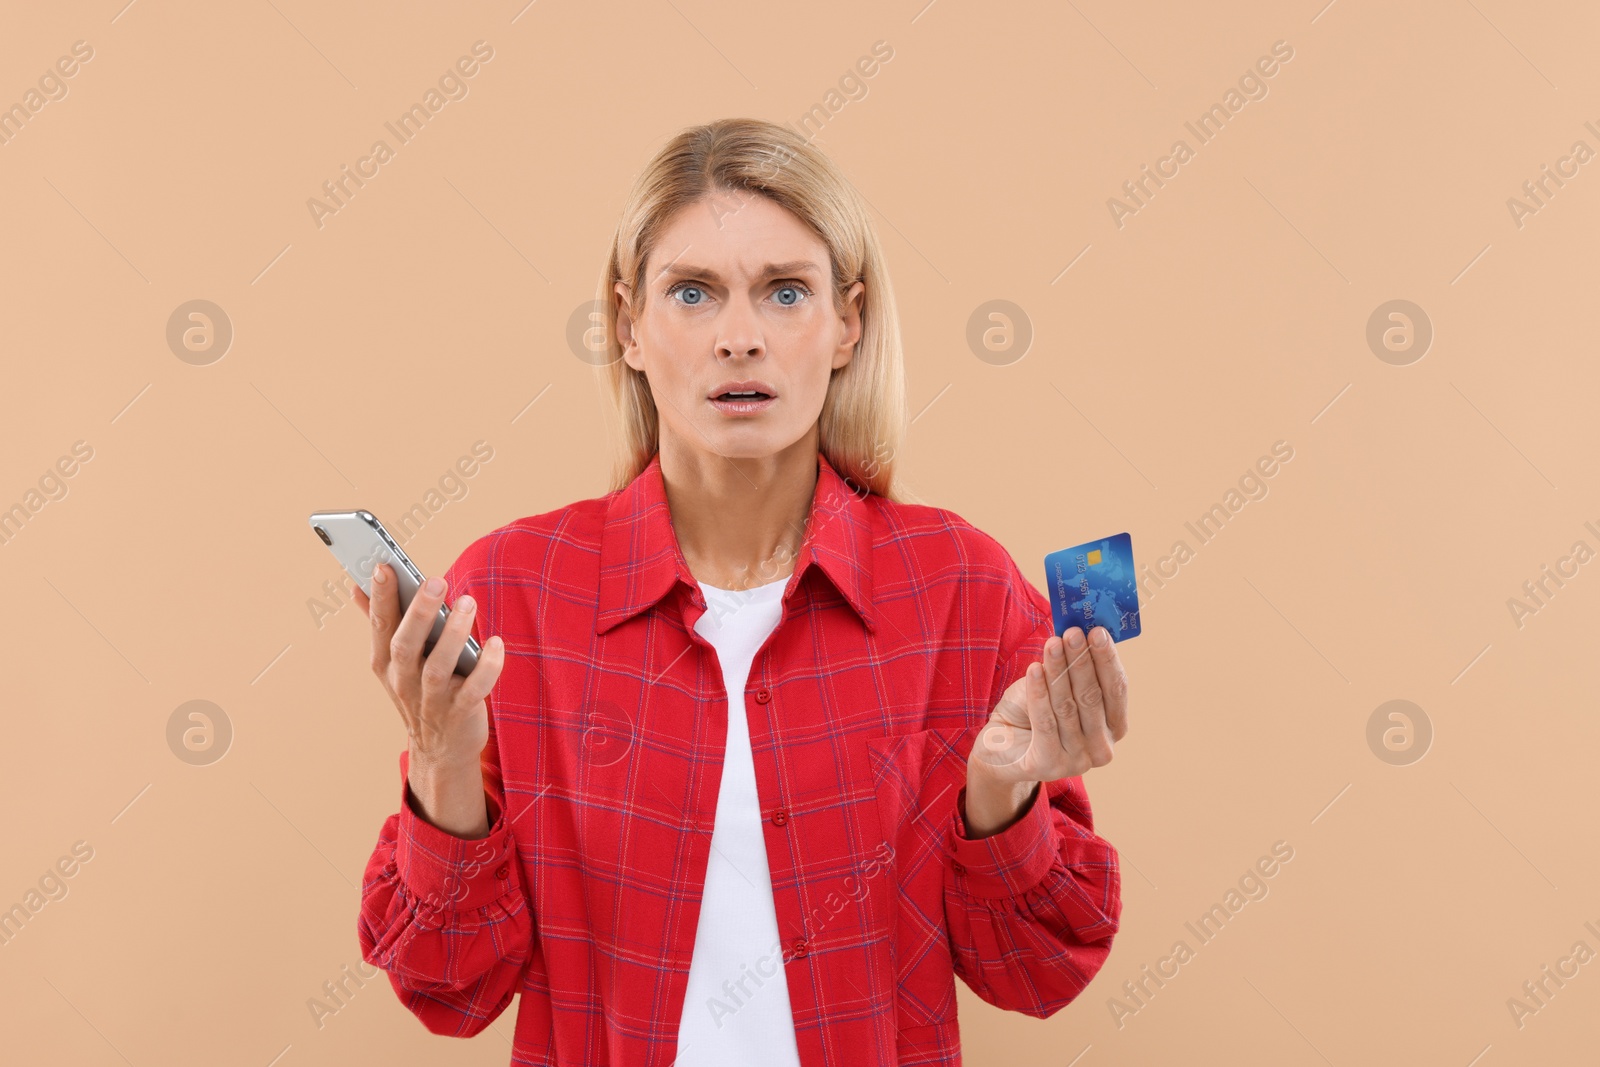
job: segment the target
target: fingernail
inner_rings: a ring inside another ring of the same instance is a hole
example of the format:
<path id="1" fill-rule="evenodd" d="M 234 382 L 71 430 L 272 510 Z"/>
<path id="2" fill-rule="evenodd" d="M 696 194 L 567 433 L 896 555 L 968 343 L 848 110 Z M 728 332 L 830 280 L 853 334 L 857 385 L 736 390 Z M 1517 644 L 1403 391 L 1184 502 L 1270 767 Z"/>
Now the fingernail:
<path id="1" fill-rule="evenodd" d="M 1091 634 L 1091 639 L 1094 643 L 1096 647 L 1104 647 L 1109 640 L 1107 631 L 1102 627 L 1096 627 Z"/>
<path id="2" fill-rule="evenodd" d="M 372 580 L 377 583 L 382 583 L 386 580 L 384 571 L 381 566 L 379 567 L 375 567 L 372 574 Z"/>
<path id="3" fill-rule="evenodd" d="M 1064 654 L 1064 648 L 1063 643 L 1059 637 L 1055 637 L 1050 642 L 1048 646 L 1047 651 L 1050 657 L 1056 659 L 1062 658 Z"/>
<path id="4" fill-rule="evenodd" d="M 442 578 L 434 577 L 427 581 L 424 588 L 426 593 L 431 596 L 440 596 L 445 592 L 446 584 Z"/>
<path id="5" fill-rule="evenodd" d="M 475 608 L 475 600 L 469 595 L 464 594 L 456 601 L 456 610 L 466 613 L 471 613 Z"/>
<path id="6" fill-rule="evenodd" d="M 1084 641 L 1083 634 L 1081 629 L 1077 627 L 1071 627 L 1066 632 L 1066 640 L 1069 646 L 1075 649 L 1082 648 Z"/>

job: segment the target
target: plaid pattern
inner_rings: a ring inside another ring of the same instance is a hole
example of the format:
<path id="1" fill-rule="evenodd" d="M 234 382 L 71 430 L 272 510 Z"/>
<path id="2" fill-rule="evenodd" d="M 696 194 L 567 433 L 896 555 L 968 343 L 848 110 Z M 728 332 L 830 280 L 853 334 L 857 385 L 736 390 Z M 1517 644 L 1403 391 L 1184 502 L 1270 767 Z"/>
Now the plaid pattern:
<path id="1" fill-rule="evenodd" d="M 999 543 L 947 510 L 858 495 L 819 452 L 814 504 L 777 627 L 755 656 L 744 695 L 781 943 L 753 949 L 748 967 L 728 977 L 722 1009 L 736 1009 L 770 981 L 786 981 L 803 1065 L 960 1064 L 955 975 L 992 1005 L 1044 1018 L 1072 1001 L 1105 962 L 1121 915 L 1118 854 L 1096 833 L 1081 778 L 1042 783 L 1024 817 L 999 834 L 973 842 L 961 822 L 966 756 L 1000 695 L 1038 656 L 1053 628 L 1048 605 Z M 470 591 L 480 604 L 474 636 L 502 635 L 508 660 L 490 701 L 491 736 L 483 757 L 492 829 L 483 841 L 460 840 L 421 821 L 411 807 L 402 752 L 400 811 L 386 820 L 366 869 L 358 928 L 364 959 L 385 970 L 402 1001 L 432 1032 L 466 1037 L 484 1029 L 520 991 L 512 1063 L 550 1065 L 671 1065 L 681 1013 L 713 1007 L 683 1003 L 712 831 L 727 724 L 720 666 L 693 624 L 708 607 L 674 538 L 657 456 L 627 488 L 508 524 L 471 544 L 447 574 L 451 596 Z"/>

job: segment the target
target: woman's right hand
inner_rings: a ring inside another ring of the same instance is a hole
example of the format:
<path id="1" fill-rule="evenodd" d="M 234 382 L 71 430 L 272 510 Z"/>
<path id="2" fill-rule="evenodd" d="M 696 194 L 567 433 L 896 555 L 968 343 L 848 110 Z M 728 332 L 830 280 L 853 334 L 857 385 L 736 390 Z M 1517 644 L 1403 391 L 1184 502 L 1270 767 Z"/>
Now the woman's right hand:
<path id="1" fill-rule="evenodd" d="M 371 667 L 404 720 L 409 739 L 408 783 L 426 821 L 456 836 L 479 839 L 489 833 L 480 759 L 488 738 L 487 698 L 505 663 L 503 642 L 497 635 L 484 642 L 473 671 L 465 678 L 453 672 L 475 619 L 476 605 L 470 595 L 458 598 L 432 651 L 424 655 L 424 645 L 447 591 L 443 578 L 431 578 L 417 593 L 402 618 L 399 608 L 397 583 L 389 566 L 381 563 L 374 569 L 371 600 L 356 588 L 354 598 L 372 623 Z"/>

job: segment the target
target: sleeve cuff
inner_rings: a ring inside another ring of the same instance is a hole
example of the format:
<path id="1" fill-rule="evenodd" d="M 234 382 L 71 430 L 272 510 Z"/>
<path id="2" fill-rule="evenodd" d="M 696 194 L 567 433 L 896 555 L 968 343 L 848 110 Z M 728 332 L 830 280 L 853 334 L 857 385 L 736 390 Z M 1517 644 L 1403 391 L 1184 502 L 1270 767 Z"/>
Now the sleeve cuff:
<path id="1" fill-rule="evenodd" d="M 951 818 L 950 851 L 956 887 L 972 897 L 997 899 L 1019 896 L 1038 885 L 1059 855 L 1049 800 L 1052 783 L 1040 782 L 1031 806 L 1011 825 L 996 834 L 977 840 L 967 838 L 964 817 L 966 786 L 961 786 Z"/>
<path id="2" fill-rule="evenodd" d="M 412 807 L 408 782 L 402 772 L 402 796 L 394 862 L 398 877 L 409 896 L 439 910 L 467 910 L 483 906 L 519 890 L 520 883 L 508 825 L 493 795 L 485 793 L 491 830 L 486 838 L 464 840 L 427 823 Z"/>

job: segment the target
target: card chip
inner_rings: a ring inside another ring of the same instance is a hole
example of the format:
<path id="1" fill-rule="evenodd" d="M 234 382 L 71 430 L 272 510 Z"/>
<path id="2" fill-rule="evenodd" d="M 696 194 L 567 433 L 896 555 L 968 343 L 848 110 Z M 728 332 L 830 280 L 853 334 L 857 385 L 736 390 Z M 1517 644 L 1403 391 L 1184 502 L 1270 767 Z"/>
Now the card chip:
<path id="1" fill-rule="evenodd" d="M 1098 548 L 1087 553 L 1087 564 L 1091 566 L 1101 563 L 1101 552 Z"/>

